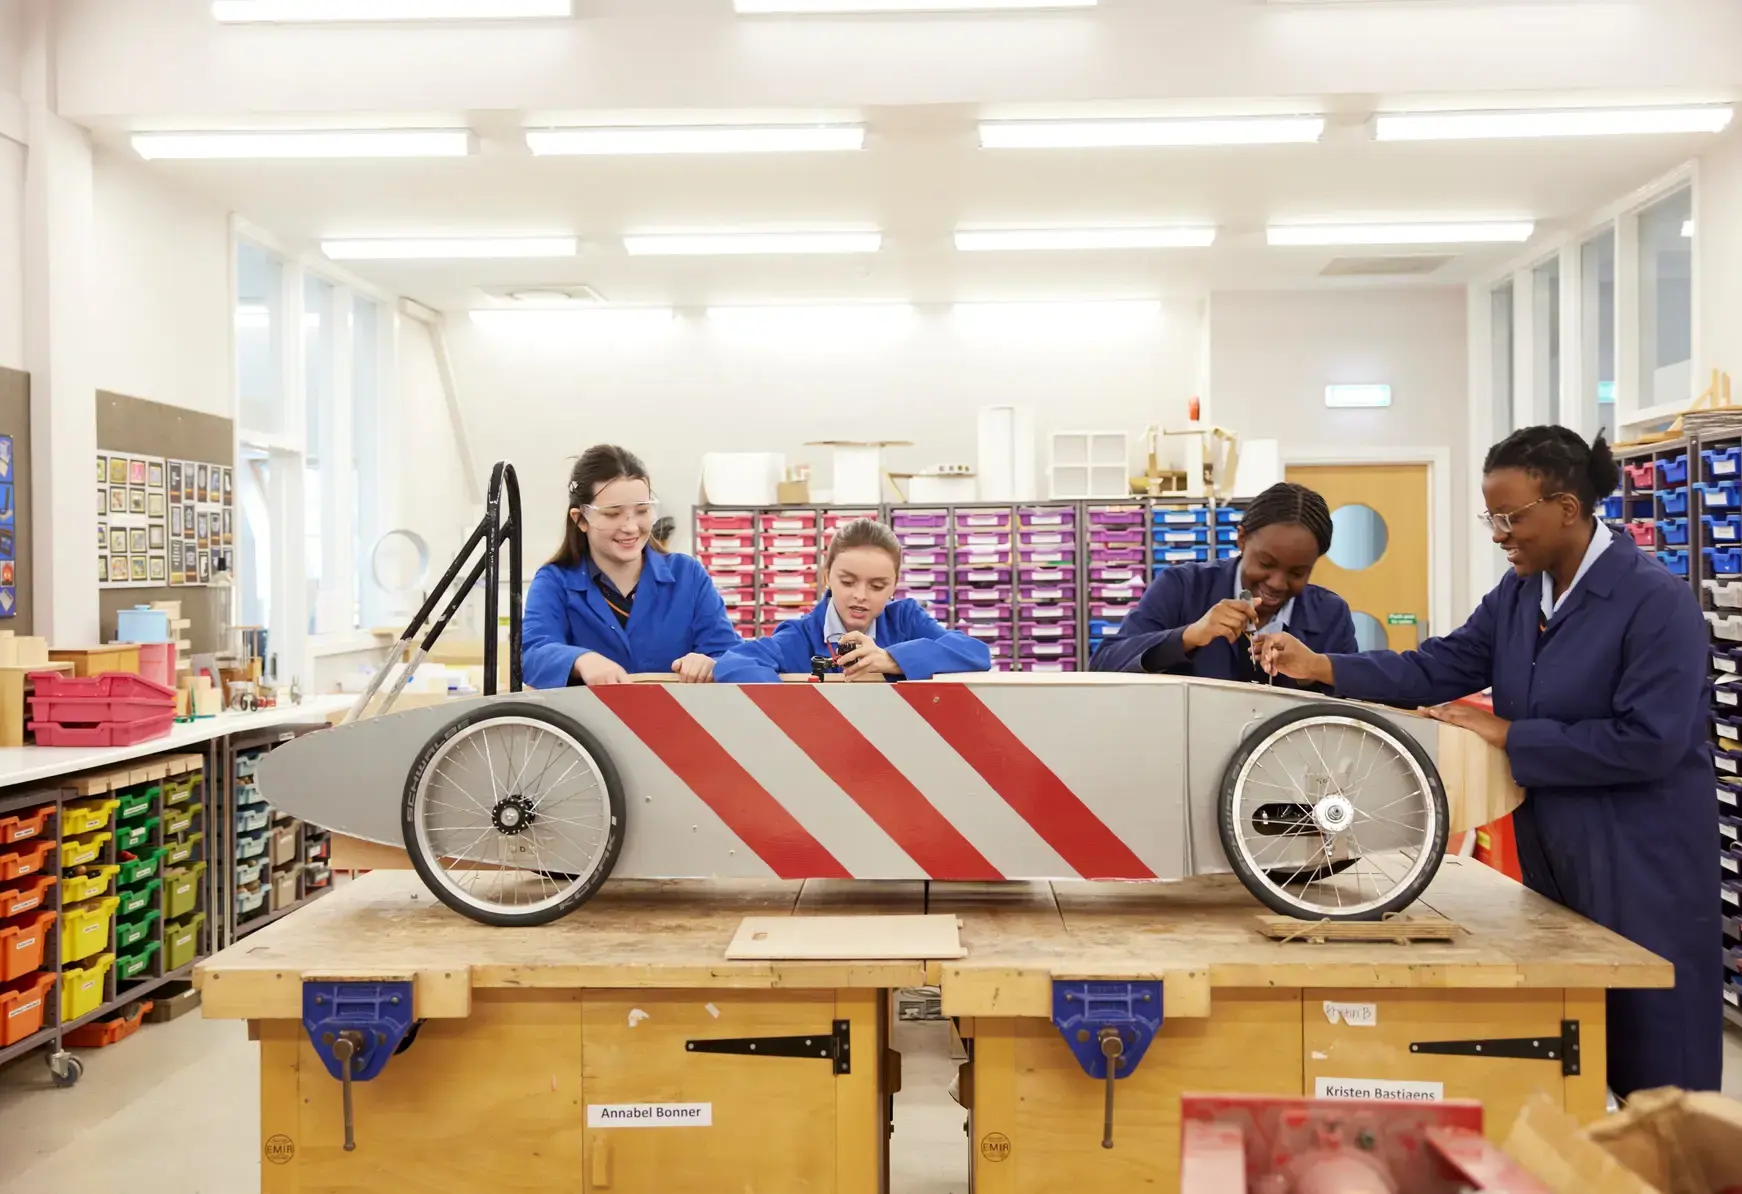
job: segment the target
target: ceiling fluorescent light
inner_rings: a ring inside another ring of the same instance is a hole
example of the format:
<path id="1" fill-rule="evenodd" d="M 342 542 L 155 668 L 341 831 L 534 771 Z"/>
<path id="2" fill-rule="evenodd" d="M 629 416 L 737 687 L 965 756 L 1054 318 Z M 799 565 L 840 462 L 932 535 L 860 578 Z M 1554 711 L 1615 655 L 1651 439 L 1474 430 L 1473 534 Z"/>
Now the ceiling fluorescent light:
<path id="1" fill-rule="evenodd" d="M 1508 222 L 1457 222 L 1381 224 L 1273 225 L 1267 229 L 1267 240 L 1271 246 L 1330 246 L 1524 243 L 1534 234 L 1534 223 L 1527 221 Z"/>
<path id="2" fill-rule="evenodd" d="M 1570 137 L 1662 134 L 1717 133 L 1728 127 L 1733 115 L 1729 106 L 1702 106 L 1623 109 L 1577 109 L 1522 111 L 1388 113 L 1375 116 L 1374 139 L 1380 141 L 1406 141 Z"/>
<path id="3" fill-rule="evenodd" d="M 881 232 L 743 233 L 652 234 L 630 235 L 623 238 L 625 249 L 632 256 L 823 254 L 861 254 L 878 252 L 881 246 Z"/>
<path id="4" fill-rule="evenodd" d="M 1153 227 L 1149 228 L 1074 228 L 1019 230 L 958 230 L 955 234 L 955 246 L 958 251 L 1030 251 L 1209 247 L 1216 239 L 1217 229 L 1213 227 Z"/>
<path id="5" fill-rule="evenodd" d="M 567 308 L 543 309 L 514 309 L 504 308 L 476 309 L 469 312 L 469 319 L 476 326 L 485 330 L 521 333 L 567 333 L 586 330 L 607 331 L 613 333 L 669 327 L 673 323 L 674 311 L 668 307 L 640 307 L 576 306 Z"/>
<path id="6" fill-rule="evenodd" d="M 524 19 L 533 18 L 565 18 L 573 16 L 573 0 L 214 0 L 211 6 L 213 18 L 222 23 L 302 23 Z"/>
<path id="7" fill-rule="evenodd" d="M 862 332 L 900 328 L 911 323 L 917 315 L 916 308 L 909 303 L 821 303 L 804 305 L 720 306 L 707 308 L 708 322 L 730 332 L 801 334 L 805 335 L 833 331 Z"/>
<path id="8" fill-rule="evenodd" d="M 1325 119 L 1315 116 L 1073 120 L 988 121 L 979 124 L 980 146 L 990 149 L 1025 148 L 1171 147 L 1315 143 L 1323 136 Z"/>
<path id="9" fill-rule="evenodd" d="M 322 253 L 334 260 L 447 260 L 470 259 L 525 259 L 575 256 L 579 243 L 574 237 L 504 238 L 366 239 L 322 241 Z"/>
<path id="10" fill-rule="evenodd" d="M 1004 330 L 1014 329 L 1026 333 L 1065 331 L 1077 333 L 1121 329 L 1146 323 L 1160 317 L 1162 306 L 1159 300 L 1084 300 L 1080 301 L 1021 301 L 956 303 L 951 309 L 952 318 L 960 325 L 969 329 Z"/>
<path id="11" fill-rule="evenodd" d="M 463 129 L 426 129 L 422 130 L 327 130 L 134 133 L 131 146 L 145 159 L 283 159 L 460 157 L 471 153 L 471 133 Z"/>
<path id="12" fill-rule="evenodd" d="M 737 13 L 744 15 L 803 15 L 902 12 L 912 13 L 1046 10 L 1051 9 L 1083 9 L 1096 7 L 1098 0 L 734 0 Z"/>
<path id="13" fill-rule="evenodd" d="M 619 127 L 576 127 L 526 131 L 527 146 L 535 156 L 602 155 L 711 154 L 853 151 L 864 147 L 865 131 L 864 125 L 816 125 L 766 126 L 667 127 L 663 126 Z"/>
<path id="14" fill-rule="evenodd" d="M 1391 406 L 1391 390 L 1388 384 L 1333 384 L 1325 386 L 1325 403 L 1328 408 L 1343 409 L 1370 409 L 1385 408 Z"/>

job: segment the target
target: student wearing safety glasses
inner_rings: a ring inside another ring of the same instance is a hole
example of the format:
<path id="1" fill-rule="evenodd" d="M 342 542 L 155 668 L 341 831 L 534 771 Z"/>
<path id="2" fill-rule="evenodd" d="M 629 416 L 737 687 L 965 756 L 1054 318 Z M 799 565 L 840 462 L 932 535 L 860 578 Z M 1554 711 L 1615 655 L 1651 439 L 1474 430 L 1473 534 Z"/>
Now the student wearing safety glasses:
<path id="1" fill-rule="evenodd" d="M 659 511 L 646 468 L 635 455 L 616 445 L 597 445 L 582 454 L 570 474 L 564 541 L 555 556 L 535 574 L 526 599 L 521 663 L 526 684 L 539 689 L 625 683 L 633 673 L 673 672 L 685 683 L 711 682 L 716 659 L 741 642 L 707 573 L 693 557 L 668 553 L 652 534 Z"/>

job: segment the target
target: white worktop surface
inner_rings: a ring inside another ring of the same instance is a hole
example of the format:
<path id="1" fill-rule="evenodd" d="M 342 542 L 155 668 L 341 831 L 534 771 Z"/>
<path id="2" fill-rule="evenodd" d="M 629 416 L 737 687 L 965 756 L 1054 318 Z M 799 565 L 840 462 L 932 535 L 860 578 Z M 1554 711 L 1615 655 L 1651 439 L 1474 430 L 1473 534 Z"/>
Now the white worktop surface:
<path id="1" fill-rule="evenodd" d="M 292 724 L 325 720 L 332 712 L 346 710 L 356 701 L 354 696 L 338 694 L 306 697 L 300 705 L 290 705 L 249 713 L 225 712 L 213 717 L 174 725 L 168 735 L 125 747 L 68 747 L 56 748 L 33 746 L 0 748 L 0 788 L 48 780 L 61 776 L 125 762 L 173 750 L 200 747 L 216 738 Z"/>

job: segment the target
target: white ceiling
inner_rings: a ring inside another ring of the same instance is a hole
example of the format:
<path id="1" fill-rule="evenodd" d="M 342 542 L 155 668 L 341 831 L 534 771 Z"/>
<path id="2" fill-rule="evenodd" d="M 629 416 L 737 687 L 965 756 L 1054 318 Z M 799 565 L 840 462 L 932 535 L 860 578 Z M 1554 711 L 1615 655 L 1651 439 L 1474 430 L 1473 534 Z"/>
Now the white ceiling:
<path id="1" fill-rule="evenodd" d="M 480 153 L 458 161 L 154 162 L 152 168 L 298 245 L 330 237 L 576 234 L 582 255 L 554 262 L 348 262 L 352 272 L 445 310 L 482 305 L 486 289 L 588 284 L 613 302 L 694 304 L 863 298 L 937 302 L 965 299 L 1156 294 L 1238 288 L 1464 283 L 1519 255 L 1518 245 L 1462 253 L 1434 272 L 1405 279 L 1320 278 L 1337 250 L 1266 248 L 1262 230 L 1269 221 L 1536 219 L 1541 238 L 1705 151 L 1712 138 L 1683 137 L 1487 143 L 1373 144 L 1365 120 L 1377 109 L 1733 100 L 1733 52 L 1742 46 L 1742 7 L 1676 0 L 1589 3 L 1408 0 L 1362 4 L 1274 4 L 1251 0 L 1107 0 L 1090 13 L 1040 18 L 732 21 L 729 0 L 585 0 L 586 19 L 525 29 L 215 28 L 197 0 L 62 0 L 61 109 L 121 153 L 139 128 L 465 124 L 480 133 Z M 518 133 L 526 124 L 630 110 L 717 120 L 728 107 L 776 120 L 859 114 L 871 131 L 863 153 L 627 159 L 529 157 Z M 1319 146 L 1043 151 L 981 151 L 973 133 L 977 118 L 1028 114 L 1017 104 L 1055 114 L 1331 112 L 1333 123 Z M 628 259 L 617 237 L 640 230 L 878 227 L 887 238 L 875 257 Z M 949 242 L 956 226 L 1216 223 L 1221 238 L 1207 250 L 959 254 Z M 1279 83 L 1321 84 L 1335 73 L 1336 88 L 1277 90 Z"/>

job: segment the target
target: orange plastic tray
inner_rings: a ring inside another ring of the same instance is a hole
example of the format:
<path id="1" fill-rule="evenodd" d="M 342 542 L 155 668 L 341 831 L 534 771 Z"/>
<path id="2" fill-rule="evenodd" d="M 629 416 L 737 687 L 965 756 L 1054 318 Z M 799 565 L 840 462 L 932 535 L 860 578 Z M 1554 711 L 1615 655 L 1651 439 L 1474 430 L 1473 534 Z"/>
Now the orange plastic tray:
<path id="1" fill-rule="evenodd" d="M 41 874 L 20 885 L 0 888 L 0 919 L 21 915 L 41 907 L 52 898 L 50 888 L 59 880 L 54 874 Z"/>
<path id="2" fill-rule="evenodd" d="M 0 845 L 6 845 L 40 836 L 54 811 L 54 805 L 48 805 L 0 819 Z"/>
<path id="3" fill-rule="evenodd" d="M 42 965 L 51 929 L 59 914 L 54 909 L 43 909 L 35 913 L 0 925 L 0 982 L 10 981 L 34 972 Z"/>
<path id="4" fill-rule="evenodd" d="M 41 1029 L 56 974 L 52 971 L 38 973 L 32 978 L 0 989 L 0 1047 L 10 1046 L 32 1035 Z"/>
<path id="5" fill-rule="evenodd" d="M 142 1001 L 108 1019 L 93 1021 L 65 1034 L 64 1043 L 69 1047 L 90 1048 L 104 1047 L 123 1040 L 137 1032 L 142 1025 L 144 1016 L 153 1008 L 153 1001 Z"/>
<path id="6" fill-rule="evenodd" d="M 0 882 L 10 882 L 34 874 L 42 869 L 49 853 L 57 844 L 53 841 L 41 841 L 23 848 L 0 852 Z"/>

